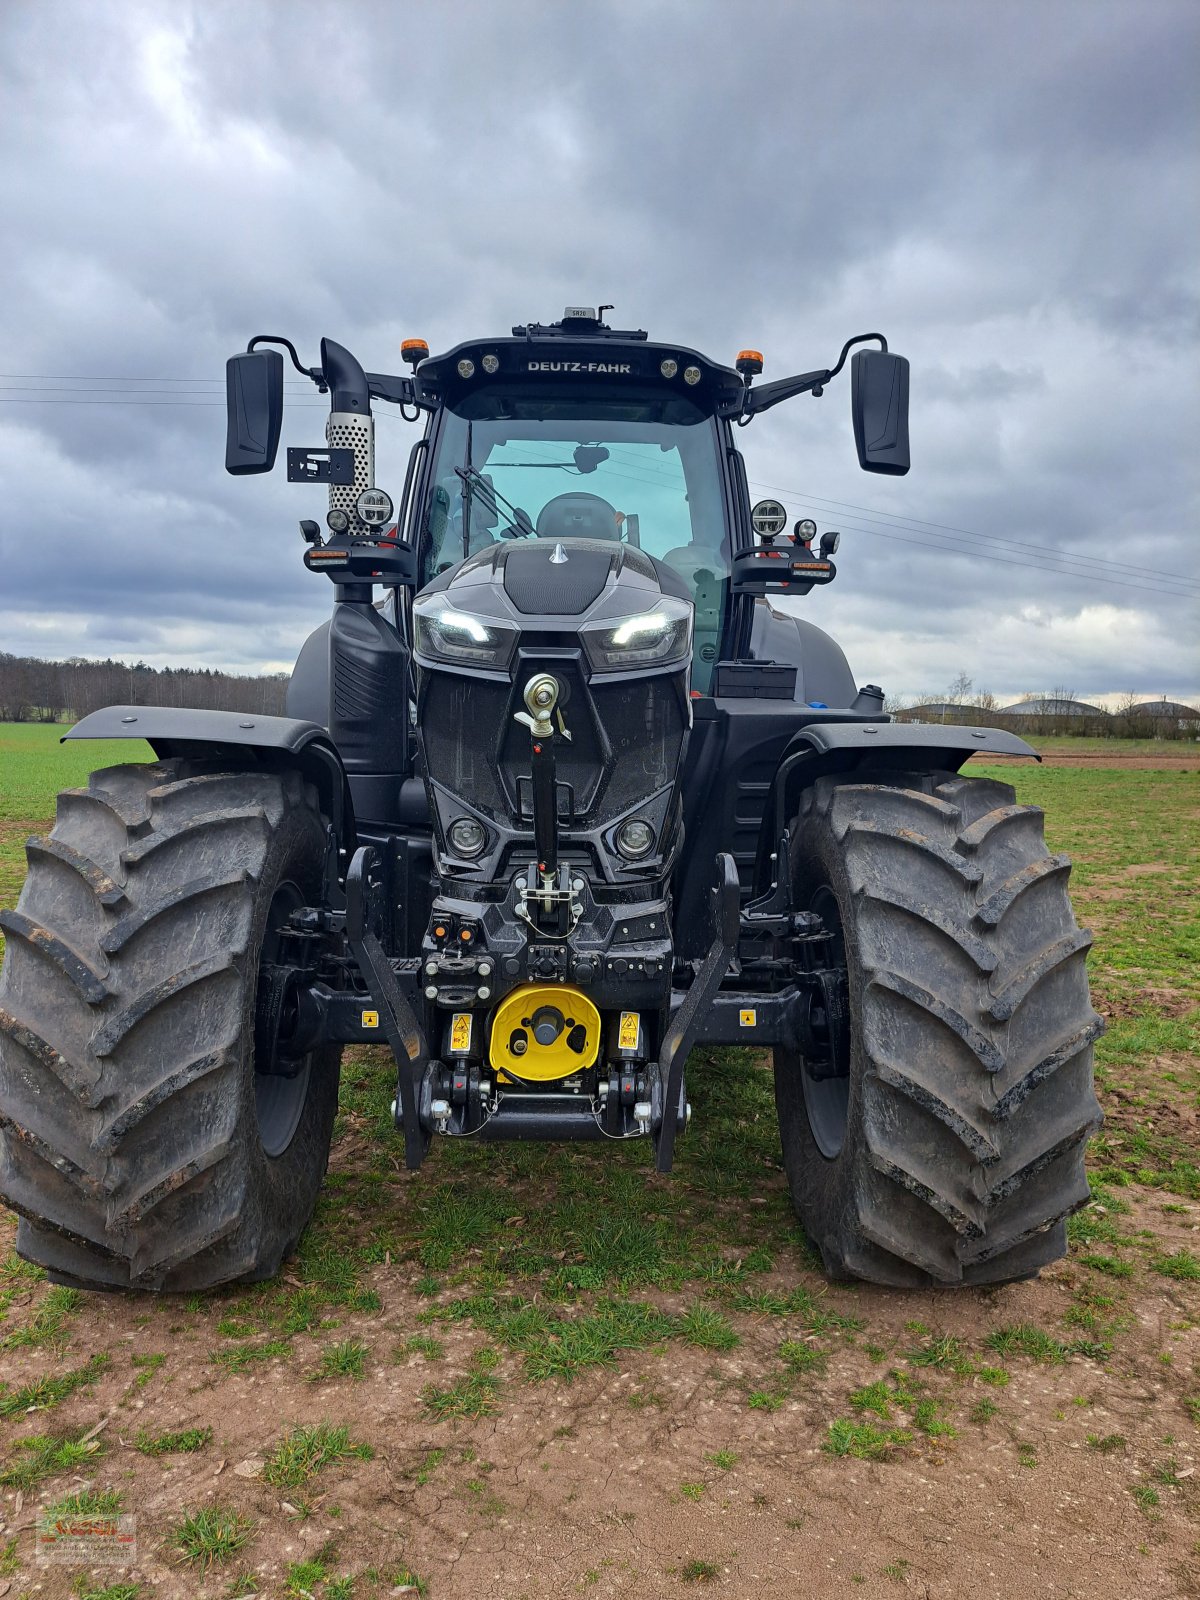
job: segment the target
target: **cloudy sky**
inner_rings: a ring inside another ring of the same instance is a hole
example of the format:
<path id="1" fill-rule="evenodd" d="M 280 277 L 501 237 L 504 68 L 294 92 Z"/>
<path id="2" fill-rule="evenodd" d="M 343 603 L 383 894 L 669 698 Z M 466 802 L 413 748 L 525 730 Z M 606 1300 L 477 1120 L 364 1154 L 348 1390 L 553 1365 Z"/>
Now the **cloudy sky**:
<path id="1" fill-rule="evenodd" d="M 348 345 L 374 370 L 398 370 L 401 338 L 420 334 L 436 348 L 560 313 L 564 303 L 616 302 L 616 322 L 729 359 L 747 343 L 765 351 L 768 379 L 830 363 L 848 334 L 878 327 L 912 363 L 912 473 L 899 481 L 858 472 L 845 379 L 764 416 L 740 436 L 753 488 L 844 532 L 838 583 L 804 602 L 805 613 L 839 637 L 858 676 L 905 695 L 942 691 L 960 671 L 1004 698 L 1063 685 L 1088 698 L 1127 691 L 1200 698 L 1198 254 L 1200 7 L 1192 0 L 1010 0 L 986 7 L 949 0 L 573 3 L 213 0 L 5 0 L 0 7 L 0 367 L 0 649 L 280 670 L 329 608 L 329 585 L 303 571 L 296 518 L 322 514 L 317 494 L 275 476 L 235 480 L 223 473 L 223 361 L 257 331 L 288 334 L 313 363 L 322 333 Z M 397 494 L 414 428 L 380 405 L 377 479 Z M 323 401 L 297 388 L 283 443 L 320 443 Z"/>

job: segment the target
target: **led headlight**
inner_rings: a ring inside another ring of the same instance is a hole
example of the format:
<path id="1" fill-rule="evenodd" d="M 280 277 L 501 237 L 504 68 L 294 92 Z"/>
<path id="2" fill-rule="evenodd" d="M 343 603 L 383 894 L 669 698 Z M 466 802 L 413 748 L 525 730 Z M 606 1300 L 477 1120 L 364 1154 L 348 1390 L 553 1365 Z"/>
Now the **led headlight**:
<path id="1" fill-rule="evenodd" d="M 486 831 L 482 824 L 470 817 L 459 817 L 449 826 L 448 835 L 450 844 L 460 855 L 471 858 L 481 853 L 487 841 Z"/>
<path id="2" fill-rule="evenodd" d="M 516 628 L 496 619 L 480 617 L 452 607 L 443 592 L 415 599 L 413 605 L 414 639 L 417 656 L 454 663 L 473 663 L 503 668 L 507 666 L 516 637 Z"/>
<path id="3" fill-rule="evenodd" d="M 685 659 L 691 654 L 692 642 L 693 608 L 691 603 L 671 596 L 660 596 L 652 609 L 614 622 L 610 620 L 585 626 L 579 632 L 594 670 L 599 672 L 620 670 L 640 664 L 665 664 Z"/>
<path id="4" fill-rule="evenodd" d="M 655 838 L 654 830 L 649 823 L 638 817 L 627 821 L 618 828 L 615 837 L 616 846 L 620 854 L 627 859 L 636 860 L 646 855 L 653 846 Z"/>
<path id="5" fill-rule="evenodd" d="M 483 355 L 481 364 L 485 373 L 489 375 L 494 375 L 499 369 L 499 359 L 493 352 Z"/>
<path id="6" fill-rule="evenodd" d="M 457 364 L 457 372 L 461 379 L 468 380 L 474 376 L 475 370 L 474 362 L 468 358 L 461 358 Z"/>
<path id="7" fill-rule="evenodd" d="M 678 362 L 672 358 L 667 358 L 661 361 L 660 366 L 661 375 L 668 380 L 674 378 L 678 372 Z"/>

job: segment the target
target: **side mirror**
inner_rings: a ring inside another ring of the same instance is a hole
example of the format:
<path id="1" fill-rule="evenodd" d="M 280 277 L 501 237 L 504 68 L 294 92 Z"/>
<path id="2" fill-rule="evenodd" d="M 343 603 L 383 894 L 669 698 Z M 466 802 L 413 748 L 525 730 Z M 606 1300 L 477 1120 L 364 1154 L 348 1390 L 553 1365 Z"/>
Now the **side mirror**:
<path id="1" fill-rule="evenodd" d="M 278 350 L 258 349 L 231 357 L 227 362 L 227 424 L 226 471 L 235 475 L 269 472 L 274 464 L 280 437 L 283 408 L 283 356 Z"/>
<path id="2" fill-rule="evenodd" d="M 856 446 L 861 468 L 866 471 L 894 475 L 905 475 L 910 469 L 908 421 L 909 365 L 907 359 L 890 352 L 869 349 L 857 351 L 851 361 L 852 414 Z"/>

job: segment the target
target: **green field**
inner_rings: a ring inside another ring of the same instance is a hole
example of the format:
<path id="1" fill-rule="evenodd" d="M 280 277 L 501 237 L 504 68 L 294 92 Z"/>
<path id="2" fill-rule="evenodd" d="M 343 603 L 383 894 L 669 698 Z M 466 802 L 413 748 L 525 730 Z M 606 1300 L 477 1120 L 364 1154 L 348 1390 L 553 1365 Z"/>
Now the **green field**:
<path id="1" fill-rule="evenodd" d="M 1095 1203 L 1070 1220 L 1071 1255 L 1030 1284 L 937 1296 L 829 1284 L 793 1215 L 783 1179 L 770 1076 L 756 1052 L 697 1050 L 688 1073 L 694 1117 L 669 1180 L 653 1175 L 644 1143 L 567 1146 L 438 1141 L 419 1175 L 404 1172 L 389 1109 L 395 1070 L 384 1050 L 348 1048 L 329 1172 L 311 1225 L 279 1280 L 186 1297 L 96 1297 L 50 1286 L 3 1247 L 13 1233 L 0 1212 L 0 1486 L 61 1498 L 90 1475 L 74 1509 L 137 1508 L 145 1534 L 190 1562 L 215 1561 L 220 1584 L 204 1592 L 382 1596 L 429 1581 L 434 1595 L 523 1590 L 456 1587 L 443 1518 L 489 1533 L 511 1521 L 516 1549 L 572 1516 L 578 1561 L 564 1593 L 590 1592 L 635 1505 L 642 1526 L 619 1547 L 630 1573 L 676 1584 L 732 1561 L 730 1530 L 701 1514 L 731 1505 L 782 1548 L 811 1532 L 823 1563 L 845 1544 L 847 1505 L 864 1481 L 908 1508 L 931 1497 L 948 1526 L 960 1515 L 962 1482 L 1022 1528 L 1044 1521 L 1059 1541 L 1086 1536 L 1052 1501 L 1063 1481 L 1116 1548 L 1119 1569 L 1192 1580 L 1199 1493 L 1190 1472 L 1200 1396 L 1200 771 L 982 766 L 1046 810 L 1049 847 L 1073 854 L 1077 914 L 1097 935 L 1090 962 L 1096 1003 L 1110 1024 L 1096 1055 L 1106 1125 L 1090 1149 Z M 51 825 L 55 789 L 83 781 L 90 764 L 145 756 L 144 745 L 58 746 L 55 728 L 0 727 L 0 906 L 14 903 L 23 873 L 23 838 Z M 871 1561 L 889 1593 L 925 1558 L 874 1523 Z M 619 1457 L 651 1463 L 605 1512 L 601 1479 Z M 227 1473 L 211 1506 L 213 1463 L 263 1457 L 261 1482 Z M 655 1540 L 664 1519 L 692 1517 L 671 1568 Z M 19 1570 L 25 1546 L 0 1540 L 0 1575 Z M 296 1560 L 297 1525 L 313 1524 L 310 1558 Z M 843 1554 L 845 1583 L 859 1582 L 866 1556 Z M 140 1585 L 85 1593 L 150 1596 Z M 936 1574 L 955 1557 L 938 1545 Z"/>

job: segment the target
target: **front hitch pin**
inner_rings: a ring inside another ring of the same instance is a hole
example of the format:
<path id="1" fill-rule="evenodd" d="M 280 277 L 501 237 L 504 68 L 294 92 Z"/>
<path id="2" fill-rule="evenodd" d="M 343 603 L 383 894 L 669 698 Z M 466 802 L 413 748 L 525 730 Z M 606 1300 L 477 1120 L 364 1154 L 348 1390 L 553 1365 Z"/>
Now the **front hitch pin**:
<path id="1" fill-rule="evenodd" d="M 550 674 L 542 673 L 534 676 L 526 686 L 523 698 L 528 711 L 515 713 L 514 720 L 529 728 L 534 739 L 550 739 L 554 734 L 553 713 L 559 700 L 560 688 L 557 680 Z"/>
<path id="2" fill-rule="evenodd" d="M 527 711 L 514 713 L 514 719 L 530 730 L 535 843 L 538 881 L 529 886 L 539 893 L 543 916 L 549 917 L 555 909 L 558 856 L 557 788 L 553 744 L 555 735 L 554 714 L 562 692 L 558 680 L 548 673 L 537 673 L 526 684 L 523 696 Z M 558 720 L 565 736 L 569 738 L 559 710 Z"/>

